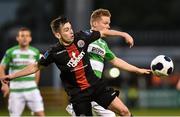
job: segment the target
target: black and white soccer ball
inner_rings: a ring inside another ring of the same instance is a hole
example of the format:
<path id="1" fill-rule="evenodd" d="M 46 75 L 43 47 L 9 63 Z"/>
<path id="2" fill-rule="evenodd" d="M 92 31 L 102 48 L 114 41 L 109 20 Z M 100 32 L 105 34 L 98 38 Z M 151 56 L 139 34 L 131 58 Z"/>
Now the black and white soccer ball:
<path id="1" fill-rule="evenodd" d="M 170 75 L 173 71 L 174 70 L 174 66 L 173 62 L 171 58 L 164 55 L 160 55 L 158 56 L 152 60 L 151 64 L 151 68 L 153 75 L 160 76 L 158 77 L 162 77 L 166 76 L 165 77 Z"/>

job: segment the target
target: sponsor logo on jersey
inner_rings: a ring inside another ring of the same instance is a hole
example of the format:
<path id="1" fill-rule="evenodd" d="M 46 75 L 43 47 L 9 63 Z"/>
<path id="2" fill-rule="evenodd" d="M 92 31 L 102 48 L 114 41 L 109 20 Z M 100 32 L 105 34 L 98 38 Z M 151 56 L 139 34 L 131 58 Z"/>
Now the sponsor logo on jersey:
<path id="1" fill-rule="evenodd" d="M 98 48 L 94 47 L 93 46 L 91 52 L 92 50 L 92 52 L 102 56 L 104 56 L 105 52 L 102 50 Z"/>
<path id="2" fill-rule="evenodd" d="M 88 50 L 86 50 L 90 53 L 93 53 L 101 56 L 104 57 L 106 52 L 105 53 L 105 49 L 100 47 L 99 46 L 94 44 L 90 44 L 88 47 Z"/>
<path id="3" fill-rule="evenodd" d="M 72 52 L 72 57 L 68 63 L 66 64 L 70 67 L 76 67 L 82 58 L 84 57 L 85 53 L 86 52 L 81 51 L 81 52 L 77 57 L 75 52 Z"/>
<path id="4" fill-rule="evenodd" d="M 79 40 L 77 43 L 78 47 L 82 48 L 83 46 L 84 48 L 85 42 L 83 40 Z"/>

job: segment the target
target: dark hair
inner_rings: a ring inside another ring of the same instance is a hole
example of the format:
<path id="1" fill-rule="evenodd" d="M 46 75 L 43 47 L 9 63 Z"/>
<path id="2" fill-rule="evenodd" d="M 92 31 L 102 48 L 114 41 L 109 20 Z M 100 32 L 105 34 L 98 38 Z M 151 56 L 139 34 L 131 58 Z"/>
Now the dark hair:
<path id="1" fill-rule="evenodd" d="M 64 25 L 66 23 L 70 21 L 65 17 L 63 16 L 59 16 L 59 17 L 55 19 L 52 21 L 51 21 L 50 25 L 53 32 L 53 33 L 57 33 L 59 31 L 60 27 Z"/>
<path id="2" fill-rule="evenodd" d="M 19 32 L 24 31 L 29 31 L 31 34 L 31 30 L 29 28 L 25 27 L 21 27 L 21 29 L 20 27 L 17 33 L 17 36 L 19 36 Z"/>

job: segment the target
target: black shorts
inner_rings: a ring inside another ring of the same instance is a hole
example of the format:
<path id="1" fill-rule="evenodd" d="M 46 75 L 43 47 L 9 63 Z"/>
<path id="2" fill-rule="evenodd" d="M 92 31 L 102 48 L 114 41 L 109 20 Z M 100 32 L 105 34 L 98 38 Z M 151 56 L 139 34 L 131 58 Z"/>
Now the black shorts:
<path id="1" fill-rule="evenodd" d="M 94 87 L 92 88 L 94 88 L 94 92 L 92 96 L 93 96 L 93 101 L 97 102 L 97 103 L 106 109 L 108 108 L 108 107 L 115 98 L 115 97 L 119 95 L 116 91 L 112 88 L 107 87 L 107 85 L 103 80 L 103 78 L 100 83 L 99 83 Z"/>
<path id="2" fill-rule="evenodd" d="M 73 105 L 73 108 L 77 116 L 84 115 L 88 116 L 92 116 L 91 101 L 95 101 L 96 102 L 100 105 L 106 109 L 107 109 L 107 108 L 115 98 L 118 94 L 113 88 L 108 88 L 105 82 L 102 79 L 100 80 L 93 86 L 80 92 L 79 94 L 73 95 L 71 96 L 71 100 L 70 100 Z"/>

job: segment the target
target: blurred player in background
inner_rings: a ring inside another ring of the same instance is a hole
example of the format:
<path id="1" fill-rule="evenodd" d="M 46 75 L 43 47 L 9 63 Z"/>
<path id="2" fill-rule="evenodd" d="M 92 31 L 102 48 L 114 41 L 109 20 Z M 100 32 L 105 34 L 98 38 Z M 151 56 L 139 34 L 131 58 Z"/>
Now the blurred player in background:
<path id="1" fill-rule="evenodd" d="M 36 116 L 45 116 L 44 111 L 44 107 L 42 97 L 39 90 L 37 85 L 39 81 L 40 75 L 40 71 L 35 72 L 37 73 L 31 75 L 20 77 L 16 79 L 11 80 L 9 86 L 5 82 L 1 81 L 2 85 L 1 89 L 4 94 L 4 98 L 5 97 L 9 94 L 8 107 L 10 116 L 14 116 L 18 117 L 21 116 L 26 104 L 34 114 Z M 4 70 L 9 69 L 9 74 L 16 72 L 21 70 L 28 65 L 37 62 L 40 58 L 40 54 L 39 50 L 29 45 L 32 39 L 30 29 L 26 28 L 27 27 L 23 27 L 19 29 L 19 30 L 16 38 L 18 42 L 18 45 L 10 48 L 7 50 L 1 62 L 0 67 L 0 76 L 4 76 L 6 71 Z"/>
<path id="2" fill-rule="evenodd" d="M 92 68 L 95 74 L 99 79 L 100 77 L 101 79 L 104 66 L 104 60 L 108 61 L 113 65 L 118 68 L 121 69 L 131 72 L 134 72 L 140 74 L 145 74 L 147 70 L 145 69 L 141 69 L 129 64 L 121 59 L 116 57 L 114 53 L 110 50 L 107 44 L 103 39 L 99 38 L 99 39 L 95 41 L 89 45 L 88 50 L 90 61 Z M 106 9 L 96 9 L 91 15 L 90 23 L 91 25 L 91 30 L 99 31 L 103 30 L 111 28 L 110 27 L 110 20 L 111 16 L 110 12 Z M 101 116 L 115 117 L 116 116 L 115 113 L 109 110 L 105 109 L 101 106 L 96 103 L 97 102 L 91 101 L 92 109 L 96 115 Z M 122 35 L 121 35 L 130 46 L 131 48 L 133 45 L 133 38 L 128 34 L 124 32 L 122 32 Z M 73 110 L 72 104 L 69 104 L 66 109 L 68 112 L 70 114 L 74 116 L 75 116 L 75 112 Z M 126 108 L 124 104 L 122 107 L 122 108 Z"/>

